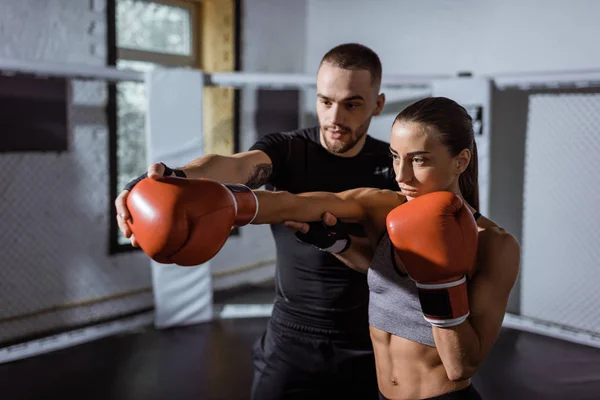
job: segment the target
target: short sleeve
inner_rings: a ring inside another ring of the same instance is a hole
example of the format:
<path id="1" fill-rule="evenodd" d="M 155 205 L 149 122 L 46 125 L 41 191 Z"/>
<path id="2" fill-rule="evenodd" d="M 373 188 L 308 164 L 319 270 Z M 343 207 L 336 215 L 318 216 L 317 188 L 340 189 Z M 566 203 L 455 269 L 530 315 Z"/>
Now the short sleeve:
<path id="1" fill-rule="evenodd" d="M 388 168 L 387 185 L 388 185 L 387 189 L 394 191 L 398 191 L 399 189 L 399 185 L 397 181 L 396 180 L 396 175 L 392 164 Z"/>
<path id="2" fill-rule="evenodd" d="M 286 133 L 272 133 L 264 136 L 251 146 L 249 150 L 259 150 L 267 154 L 267 156 L 271 159 L 272 169 L 271 182 L 276 181 L 278 176 L 284 175 L 285 169 L 290 152 L 291 144 L 294 137 L 293 135 Z"/>

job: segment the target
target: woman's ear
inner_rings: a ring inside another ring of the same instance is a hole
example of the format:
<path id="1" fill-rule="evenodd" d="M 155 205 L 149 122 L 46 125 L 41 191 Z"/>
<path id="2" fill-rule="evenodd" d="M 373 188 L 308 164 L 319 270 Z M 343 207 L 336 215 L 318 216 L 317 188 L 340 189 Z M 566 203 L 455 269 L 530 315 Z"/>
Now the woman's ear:
<path id="1" fill-rule="evenodd" d="M 471 160 L 471 152 L 467 149 L 463 149 L 455 158 L 456 162 L 457 172 L 459 175 L 463 173 L 467 168 Z"/>

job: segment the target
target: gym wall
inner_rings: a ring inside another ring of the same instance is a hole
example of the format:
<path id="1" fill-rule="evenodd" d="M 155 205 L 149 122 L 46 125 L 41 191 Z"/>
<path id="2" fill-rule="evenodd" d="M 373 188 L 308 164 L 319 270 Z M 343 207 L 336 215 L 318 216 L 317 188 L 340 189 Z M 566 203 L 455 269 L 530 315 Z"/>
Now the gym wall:
<path id="1" fill-rule="evenodd" d="M 490 216 L 515 233 L 522 246 L 522 261 L 520 277 L 511 297 L 509 311 L 537 320 L 550 322 L 597 336 L 600 332 L 599 298 L 595 293 L 598 252 L 596 227 L 599 221 L 594 202 L 599 179 L 594 172 L 600 167 L 597 156 L 600 145 L 600 133 L 597 129 L 600 94 L 592 89 L 527 91 L 496 88 L 492 96 L 491 125 L 491 177 L 479 177 L 490 180 Z M 595 16 L 600 12 L 600 3 L 592 1 L 563 2 L 559 0 L 501 1 L 422 1 L 374 0 L 368 14 L 364 12 L 364 3 L 338 0 L 309 0 L 307 12 L 306 72 L 314 72 L 323 53 L 338 43 L 356 41 L 372 47 L 381 56 L 385 74 L 455 74 L 460 71 L 471 71 L 475 76 L 558 71 L 599 70 L 600 55 L 591 51 L 600 32 Z M 383 116 L 374 118 L 371 133 L 384 139 L 388 137 L 393 116 L 403 108 L 401 104 L 390 106 L 389 101 Z M 352 29 L 331 29 L 331 19 L 338 26 Z"/>
<path id="2" fill-rule="evenodd" d="M 365 2 L 337 0 L 307 0 L 306 72 L 315 72 L 321 57 L 331 47 L 344 42 L 357 41 L 369 46 L 379 53 L 384 67 L 384 74 L 455 74 L 460 71 L 469 71 L 475 74 L 490 74 L 560 70 L 582 70 L 600 67 L 600 54 L 589 51 L 595 47 L 600 30 L 596 17 L 600 11 L 600 3 L 590 0 L 566 2 L 562 0 L 519 0 L 487 1 L 467 0 L 451 1 L 373 0 L 365 13 Z M 389 102 L 383 115 L 374 119 L 371 126 L 374 135 L 384 137 L 388 134 L 394 116 L 400 109 Z"/>
<path id="3" fill-rule="evenodd" d="M 68 133 L 69 150 L 62 153 L 0 153 L 0 167 L 5 171 L 0 206 L 0 229 L 2 261 L 0 268 L 0 346 L 50 334 L 151 309 L 153 302 L 150 264 L 146 256 L 138 251 L 108 255 L 109 211 L 115 200 L 109 197 L 108 131 L 104 107 L 107 98 L 105 82 L 67 81 L 71 95 L 68 109 L 70 129 Z M 106 0 L 83 1 L 57 0 L 49 1 L 23 0 L 0 3 L 0 58 L 21 61 L 86 64 L 104 66 L 106 61 Z M 249 0 L 242 3 L 242 68 L 252 71 L 288 71 L 293 65 L 299 72 L 304 66 L 304 23 L 300 22 L 265 30 L 264 19 L 267 12 L 283 14 L 290 8 L 274 7 L 275 1 Z M 272 279 L 274 267 L 274 245 L 268 227 L 243 227 L 239 236 L 232 238 L 211 264 L 216 289 Z M 257 137 L 254 121 L 256 93 L 249 89 L 242 92 L 240 151 L 247 149 Z M 297 46 L 287 46 L 296 40 Z"/>

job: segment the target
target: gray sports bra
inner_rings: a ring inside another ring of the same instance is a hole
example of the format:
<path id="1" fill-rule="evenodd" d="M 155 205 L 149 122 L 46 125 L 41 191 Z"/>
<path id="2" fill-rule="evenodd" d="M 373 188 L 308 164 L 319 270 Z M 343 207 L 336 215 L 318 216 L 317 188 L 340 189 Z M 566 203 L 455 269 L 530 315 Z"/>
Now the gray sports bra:
<path id="1" fill-rule="evenodd" d="M 400 337 L 426 345 L 435 347 L 431 324 L 424 319 L 422 312 L 415 282 L 406 274 L 400 271 L 395 263 L 394 250 L 387 230 L 380 240 L 378 244 L 368 272 L 368 283 L 370 292 L 369 303 L 369 322 L 371 326 Z M 477 211 L 474 215 L 476 221 L 481 215 Z"/>

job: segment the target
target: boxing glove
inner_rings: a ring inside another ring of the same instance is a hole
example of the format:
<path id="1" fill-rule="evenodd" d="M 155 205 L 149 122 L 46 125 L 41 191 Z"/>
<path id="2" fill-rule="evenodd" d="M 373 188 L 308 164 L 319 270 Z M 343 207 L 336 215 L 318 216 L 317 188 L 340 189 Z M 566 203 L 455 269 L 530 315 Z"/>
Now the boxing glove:
<path id="1" fill-rule="evenodd" d="M 416 282 L 420 303 L 425 319 L 435 326 L 446 327 L 460 325 L 469 315 L 469 309 L 466 278 L 475 268 L 478 240 L 478 229 L 473 215 L 460 197 L 450 192 L 436 192 L 420 196 L 397 207 L 388 214 L 386 222 L 389 235 L 395 249 L 410 278 Z"/>
<path id="2" fill-rule="evenodd" d="M 141 249 L 156 262 L 184 266 L 195 266 L 206 262 L 216 255 L 225 243 L 233 227 L 249 224 L 256 216 L 258 204 L 256 196 L 250 189 L 243 185 L 222 184 L 208 179 L 185 179 L 177 177 L 164 177 L 159 180 L 144 178 L 132 188 L 127 200 L 127 205 L 132 219 L 128 223 Z"/>

